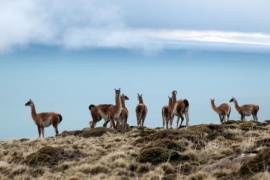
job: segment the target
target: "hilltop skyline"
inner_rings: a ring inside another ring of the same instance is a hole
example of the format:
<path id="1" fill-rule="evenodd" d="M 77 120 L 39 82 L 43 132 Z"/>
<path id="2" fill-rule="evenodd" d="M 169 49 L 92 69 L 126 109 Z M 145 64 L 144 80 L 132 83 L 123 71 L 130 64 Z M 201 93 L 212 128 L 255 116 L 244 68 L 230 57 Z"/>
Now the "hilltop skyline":
<path id="1" fill-rule="evenodd" d="M 260 105 L 258 116 L 260 121 L 269 119 L 268 104 L 270 84 L 267 79 L 270 75 L 269 71 L 270 43 L 269 2 L 265 0 L 254 1 L 218 1 L 208 0 L 201 2 L 184 0 L 180 1 L 173 0 L 167 1 L 127 1 L 121 0 L 116 2 L 92 0 L 66 1 L 16 0 L 12 1 L 4 0 L 0 2 L 0 22 L 1 26 L 0 33 L 0 85 L 1 89 L 0 100 L 1 131 L 0 139 L 37 137 L 36 128 L 31 118 L 30 109 L 23 105 L 30 99 L 34 100 L 38 112 L 56 111 L 63 115 L 63 120 L 59 126 L 59 131 L 82 129 L 89 126 L 91 118 L 88 108 L 90 104 L 114 103 L 114 88 L 121 88 L 122 93 L 126 94 L 130 99 L 125 103 L 129 111 L 129 125 L 136 125 L 135 110 L 137 103 L 137 93 L 143 94 L 144 99 L 149 111 L 145 121 L 145 126 L 162 127 L 161 108 L 168 103 L 168 97 L 174 89 L 178 91 L 177 98 L 187 98 L 190 103 L 190 124 L 207 123 L 219 123 L 218 115 L 211 109 L 210 98 L 215 98 L 217 105 L 228 101 L 234 96 L 240 104 L 252 103 Z M 241 118 L 231 103 L 232 109 L 231 119 L 237 119 Z M 54 135 L 53 128 L 49 127 L 45 131 L 45 136 Z"/>

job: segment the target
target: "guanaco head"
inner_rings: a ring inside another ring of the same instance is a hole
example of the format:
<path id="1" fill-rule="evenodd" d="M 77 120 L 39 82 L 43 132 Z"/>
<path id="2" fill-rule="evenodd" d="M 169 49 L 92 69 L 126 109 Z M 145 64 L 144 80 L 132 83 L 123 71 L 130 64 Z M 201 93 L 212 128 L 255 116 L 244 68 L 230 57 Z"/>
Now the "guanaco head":
<path id="1" fill-rule="evenodd" d="M 96 106 L 92 104 L 90 105 L 89 106 L 89 110 L 92 110 L 90 109 Z"/>
<path id="2" fill-rule="evenodd" d="M 210 97 L 210 101 L 213 102 L 214 102 L 215 99 L 213 98 L 212 100 Z"/>
<path id="3" fill-rule="evenodd" d="M 172 92 L 173 95 L 176 95 L 177 93 L 176 89 L 175 91 L 174 89 Z"/>
<path id="4" fill-rule="evenodd" d="M 233 97 L 230 101 L 230 102 L 234 102 L 235 98 Z"/>
<path id="5" fill-rule="evenodd" d="M 137 97 L 140 103 L 143 103 L 143 100 L 142 95 L 144 94 L 139 95 L 141 94 L 137 93 L 138 96 Z"/>
<path id="6" fill-rule="evenodd" d="M 33 103 L 34 102 L 30 99 L 25 105 L 26 106 L 31 106 Z"/>
<path id="7" fill-rule="evenodd" d="M 129 99 L 126 95 L 122 94 L 122 98 L 126 99 L 124 100 L 129 100 Z"/>
<path id="8" fill-rule="evenodd" d="M 115 89 L 115 91 L 116 95 L 120 95 L 121 91 L 120 92 L 120 87 L 119 89 Z"/>

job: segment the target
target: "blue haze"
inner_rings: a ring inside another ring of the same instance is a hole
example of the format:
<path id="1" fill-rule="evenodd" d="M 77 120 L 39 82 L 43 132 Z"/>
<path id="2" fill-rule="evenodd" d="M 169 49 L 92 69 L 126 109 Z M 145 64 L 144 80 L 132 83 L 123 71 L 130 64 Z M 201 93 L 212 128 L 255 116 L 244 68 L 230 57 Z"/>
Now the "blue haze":
<path id="1" fill-rule="evenodd" d="M 114 88 L 121 88 L 121 92 L 127 95 L 131 99 L 125 103 L 130 112 L 128 121 L 129 125 L 136 125 L 135 108 L 138 102 L 136 93 L 142 93 L 149 112 L 144 125 L 155 128 L 162 126 L 161 109 L 168 101 L 168 97 L 174 89 L 178 91 L 177 98 L 187 98 L 190 103 L 190 125 L 209 123 L 219 123 L 218 115 L 211 109 L 210 98 L 215 98 L 216 105 L 227 102 L 234 96 L 240 104 L 253 103 L 260 105 L 260 110 L 258 115 L 259 121 L 269 119 L 270 97 L 270 89 L 269 52 L 243 51 L 181 50 L 166 50 L 151 54 L 145 54 L 135 51 L 116 49 L 101 49 L 70 51 L 54 48 L 35 47 L 29 50 L 0 55 L 0 85 L 1 89 L 0 98 L 0 123 L 0 140 L 18 138 L 35 138 L 39 135 L 30 114 L 30 108 L 24 105 L 30 98 L 35 102 L 37 112 L 55 111 L 62 114 L 63 120 L 59 126 L 60 133 L 66 130 L 76 130 L 88 127 L 91 117 L 88 108 L 90 104 L 114 103 Z M 53 127 L 45 128 L 45 137 L 54 136 Z M 232 103 L 231 119 L 240 119 L 236 111 Z M 172 126 L 176 127 L 176 117 Z M 96 125 L 102 126 L 103 120 Z M 247 120 L 252 119 L 248 116 Z"/>

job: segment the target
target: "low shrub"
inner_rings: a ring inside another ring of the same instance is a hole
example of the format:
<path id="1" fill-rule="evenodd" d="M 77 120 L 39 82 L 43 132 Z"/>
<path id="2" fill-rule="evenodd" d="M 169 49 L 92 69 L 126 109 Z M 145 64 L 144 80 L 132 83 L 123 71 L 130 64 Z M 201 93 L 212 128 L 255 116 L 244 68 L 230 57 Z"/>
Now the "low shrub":
<path id="1" fill-rule="evenodd" d="M 176 142 L 176 141 L 165 139 L 160 139 L 162 140 L 157 140 L 152 142 L 148 145 L 143 148 L 144 149 L 148 149 L 154 147 L 158 147 L 170 150 L 173 150 L 183 152 L 187 149 L 185 148 L 188 144 Z"/>
<path id="2" fill-rule="evenodd" d="M 240 169 L 240 174 L 243 175 L 250 175 L 255 174 L 257 173 L 266 171 L 270 165 L 270 148 L 267 147 L 260 152 L 254 157 L 247 162 L 242 165 Z"/>
<path id="3" fill-rule="evenodd" d="M 86 138 L 93 137 L 99 137 L 108 132 L 112 133 L 116 133 L 117 131 L 113 129 L 104 127 L 96 127 L 98 128 L 88 129 L 82 132 L 82 137 Z"/>
<path id="4" fill-rule="evenodd" d="M 162 148 L 157 147 L 153 147 L 153 148 L 146 149 L 142 151 L 138 158 L 138 161 L 141 163 L 146 163 L 148 162 L 154 165 L 156 165 L 160 163 L 166 162 L 179 161 L 185 160 L 189 160 L 189 157 L 185 155 L 181 155 L 176 151 L 169 150 Z"/>

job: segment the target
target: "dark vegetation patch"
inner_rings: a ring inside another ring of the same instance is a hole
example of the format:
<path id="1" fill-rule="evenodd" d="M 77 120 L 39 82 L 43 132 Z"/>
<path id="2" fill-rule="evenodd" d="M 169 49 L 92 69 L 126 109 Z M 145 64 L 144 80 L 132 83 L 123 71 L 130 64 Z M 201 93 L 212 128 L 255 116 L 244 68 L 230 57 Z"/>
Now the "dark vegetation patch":
<path id="1" fill-rule="evenodd" d="M 193 175 L 188 179 L 191 180 L 206 180 L 208 176 L 206 175 L 208 174 L 202 173 L 198 173 Z"/>
<path id="2" fill-rule="evenodd" d="M 9 163 L 18 163 L 22 161 L 23 159 L 23 153 L 19 151 L 14 151 L 10 156 L 8 160 Z"/>
<path id="3" fill-rule="evenodd" d="M 190 162 L 185 162 L 181 164 L 177 167 L 177 171 L 182 174 L 185 175 L 189 175 L 197 171 L 200 164 L 197 162 L 192 162 L 188 161 Z"/>
<path id="4" fill-rule="evenodd" d="M 80 136 L 83 132 L 83 130 L 77 130 L 73 131 L 63 131 L 61 134 L 62 137 L 71 136 Z"/>
<path id="5" fill-rule="evenodd" d="M 23 142 L 25 142 L 29 140 L 30 139 L 23 138 L 18 141 Z"/>
<path id="6" fill-rule="evenodd" d="M 142 150 L 147 149 L 154 147 L 158 147 L 170 150 L 173 150 L 183 152 L 186 150 L 186 146 L 189 144 L 183 142 L 183 143 L 171 140 L 165 139 L 160 139 L 162 140 L 157 140 L 152 142 L 148 145 L 143 148 Z"/>
<path id="7" fill-rule="evenodd" d="M 45 170 L 41 168 L 32 168 L 34 169 L 30 169 L 29 173 L 35 178 L 42 176 L 45 172 Z"/>
<path id="8" fill-rule="evenodd" d="M 177 175 L 175 174 L 168 174 L 167 176 L 167 174 L 160 179 L 162 180 L 173 180 L 177 179 Z M 158 179 L 159 180 L 159 176 Z"/>
<path id="9" fill-rule="evenodd" d="M 146 137 L 151 135 L 157 132 L 156 130 L 147 128 L 142 128 L 144 129 L 139 129 L 139 131 L 138 135 L 141 137 Z"/>
<path id="10" fill-rule="evenodd" d="M 61 160 L 69 160 L 85 157 L 85 154 L 84 154 L 77 150 L 75 151 L 65 151 L 61 148 L 57 148 L 49 146 L 47 146 L 38 150 L 38 151 L 27 156 L 22 162 L 30 166 L 48 166 L 57 165 L 57 163 Z"/>
<path id="11" fill-rule="evenodd" d="M 270 165 L 270 148 L 268 147 L 267 147 L 257 154 L 256 156 L 249 160 L 241 166 L 240 170 L 240 174 L 243 175 L 252 175 L 257 173 L 266 171 L 267 169 L 269 172 L 268 168 Z"/>
<path id="12" fill-rule="evenodd" d="M 265 120 L 263 123 L 267 125 L 270 124 L 270 120 Z"/>
<path id="13" fill-rule="evenodd" d="M 228 178 L 228 173 L 227 173 L 223 171 L 217 171 L 213 173 L 213 176 L 220 179 L 223 178 L 229 179 Z"/>
<path id="14" fill-rule="evenodd" d="M 240 124 L 242 122 L 239 120 L 228 120 L 228 121 L 221 123 L 224 125 L 236 124 Z"/>
<path id="15" fill-rule="evenodd" d="M 154 165 L 156 165 L 160 163 L 167 162 L 181 161 L 185 161 L 189 160 L 189 157 L 186 155 L 182 155 L 180 154 L 176 151 L 166 149 L 157 147 L 155 147 L 151 148 L 142 150 L 138 158 L 138 161 L 141 163 L 146 163 L 148 162 Z"/>
<path id="16" fill-rule="evenodd" d="M 82 133 L 82 137 L 86 138 L 93 137 L 99 137 L 108 132 L 112 133 L 116 133 L 117 131 L 113 129 L 104 127 L 96 127 L 98 128 L 88 129 L 84 130 Z"/>
<path id="17" fill-rule="evenodd" d="M 166 130 L 161 130 L 151 134 L 149 136 L 145 136 L 133 141 L 131 144 L 135 146 L 142 144 L 149 143 L 147 142 L 158 140 L 162 140 L 166 139 L 171 140 L 177 140 L 181 138 L 179 135 L 180 135 L 180 134 L 179 130 L 171 129 L 164 129 Z"/>
<path id="18" fill-rule="evenodd" d="M 265 146 L 270 147 L 270 138 L 265 138 L 263 139 L 257 140 L 255 143 L 255 144 L 257 147 L 261 146 Z"/>
<path id="19" fill-rule="evenodd" d="M 9 173 L 9 177 L 13 179 L 14 179 L 15 176 L 19 176 L 25 173 L 26 171 L 27 173 L 27 169 L 25 168 L 20 168 L 18 169 L 13 170 Z"/>
<path id="20" fill-rule="evenodd" d="M 174 167 L 174 166 L 169 163 L 166 163 L 162 165 L 161 166 L 162 169 L 166 175 L 175 173 L 176 171 Z"/>
<path id="21" fill-rule="evenodd" d="M 61 134 L 62 137 L 73 136 L 77 136 L 86 138 L 93 137 L 99 137 L 108 132 L 112 133 L 116 133 L 117 131 L 113 129 L 104 127 L 96 127 L 98 128 L 89 129 L 91 128 L 86 128 L 82 130 L 68 131 L 63 131 Z"/>
<path id="22" fill-rule="evenodd" d="M 95 166 L 90 169 L 90 173 L 92 174 L 96 174 L 105 173 L 105 174 L 109 172 L 110 171 L 107 167 L 99 165 Z"/>
<path id="23" fill-rule="evenodd" d="M 181 129 L 168 129 L 160 130 L 147 136 L 144 136 L 132 142 L 132 145 L 136 146 L 146 144 L 146 143 L 158 140 L 166 140 L 177 141 L 183 139 L 185 139 L 194 143 L 194 148 L 198 149 L 199 150 L 205 147 L 206 141 L 207 140 L 214 140 L 217 136 L 222 135 L 226 138 L 228 139 L 232 139 L 233 138 L 231 134 L 221 133 L 225 130 L 224 129 L 222 125 L 208 124 L 205 125 L 196 125 Z M 207 139 L 207 135 L 209 135 L 209 139 Z"/>
<path id="24" fill-rule="evenodd" d="M 149 172 L 151 167 L 150 168 L 150 164 L 146 163 L 141 163 L 143 164 L 139 164 L 137 168 L 135 169 L 137 169 L 137 173 L 145 173 Z"/>
<path id="25" fill-rule="evenodd" d="M 167 130 L 162 130 L 152 134 L 151 135 L 146 137 L 146 139 L 150 140 L 151 141 L 155 140 L 164 139 L 177 140 L 181 137 L 179 137 L 180 133 L 179 130 L 171 129 L 165 129 Z"/>
<path id="26" fill-rule="evenodd" d="M 247 131 L 255 129 L 254 128 L 254 127 L 253 123 L 249 122 L 244 122 L 239 125 L 239 129 L 244 130 L 242 131 Z"/>
<path id="27" fill-rule="evenodd" d="M 140 137 L 145 137 L 155 133 L 159 130 L 157 129 L 153 129 L 145 127 L 143 128 L 139 128 L 136 126 L 130 126 L 130 129 L 129 127 L 128 132 L 132 132 L 129 136 L 133 138 Z"/>
<path id="28" fill-rule="evenodd" d="M 235 134 L 227 132 L 212 132 L 214 133 L 209 133 L 206 137 L 207 140 L 210 141 L 214 140 L 219 136 L 223 137 L 228 140 L 235 140 Z"/>
<path id="29" fill-rule="evenodd" d="M 197 125 L 189 127 L 180 131 L 180 137 L 192 142 L 193 143 L 192 148 L 198 150 L 200 150 L 206 146 L 207 141 L 215 139 L 218 136 L 214 136 L 212 139 L 208 139 L 208 136 L 211 134 L 219 134 L 224 131 L 222 125 L 208 124 L 210 125 Z"/>
<path id="30" fill-rule="evenodd" d="M 215 132 L 223 131 L 223 126 L 219 124 L 201 124 L 199 125 L 190 126 L 184 130 L 190 133 L 201 134 Z"/>
<path id="31" fill-rule="evenodd" d="M 106 167 L 102 165 L 98 165 L 94 166 L 88 169 L 83 170 L 82 172 L 86 174 L 90 174 L 89 173 L 94 175 L 102 173 L 106 173 L 105 174 L 109 172 L 109 169 Z"/>
<path id="32" fill-rule="evenodd" d="M 8 175 L 10 173 L 10 169 L 8 167 L 0 166 L 0 173 L 4 175 Z"/>
<path id="33" fill-rule="evenodd" d="M 267 129 L 265 127 L 265 123 L 264 123 L 257 121 L 246 121 L 239 124 L 239 129 L 243 130 L 243 131 L 258 130 L 263 130 Z"/>

